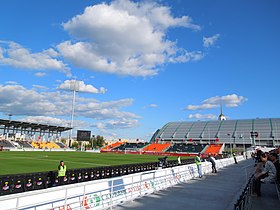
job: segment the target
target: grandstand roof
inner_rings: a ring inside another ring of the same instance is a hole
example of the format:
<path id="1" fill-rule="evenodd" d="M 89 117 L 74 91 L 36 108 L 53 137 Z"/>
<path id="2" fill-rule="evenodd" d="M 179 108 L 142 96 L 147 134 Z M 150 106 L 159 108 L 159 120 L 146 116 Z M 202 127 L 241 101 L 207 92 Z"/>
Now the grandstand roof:
<path id="1" fill-rule="evenodd" d="M 8 120 L 0 119 L 0 127 L 3 127 L 1 129 L 9 130 L 12 129 L 16 128 L 16 130 L 21 130 L 25 131 L 30 129 L 34 132 L 42 132 L 42 131 L 47 133 L 48 132 L 62 132 L 73 129 L 71 127 L 67 127 L 50 125 L 43 124 L 33 123 L 18 121 Z"/>
<path id="2" fill-rule="evenodd" d="M 280 118 L 269 118 L 265 119 L 245 119 L 239 120 L 207 121 L 183 122 L 170 122 L 165 125 L 157 132 L 152 140 L 175 141 L 185 140 L 186 141 L 191 139 L 196 140 L 208 141 L 217 139 L 223 143 L 227 143 L 233 139 L 237 143 L 242 143 L 244 141 L 248 143 L 252 143 L 252 139 L 261 141 L 265 144 L 267 143 L 263 141 L 276 141 L 280 140 Z"/>

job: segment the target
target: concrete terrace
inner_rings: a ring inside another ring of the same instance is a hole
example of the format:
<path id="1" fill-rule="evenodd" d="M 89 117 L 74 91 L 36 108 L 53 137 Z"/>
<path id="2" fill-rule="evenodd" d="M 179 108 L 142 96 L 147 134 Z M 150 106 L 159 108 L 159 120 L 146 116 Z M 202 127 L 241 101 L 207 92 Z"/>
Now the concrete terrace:
<path id="1" fill-rule="evenodd" d="M 182 183 L 164 190 L 121 204 L 112 208 L 115 210 L 123 210 L 127 209 L 142 210 L 185 210 L 206 210 L 230 210 L 234 209 L 234 205 L 239 197 L 247 182 L 246 177 L 248 177 L 254 172 L 253 163 L 253 159 L 241 161 L 238 164 L 234 164 L 219 170 L 217 174 L 207 174 L 202 179 L 196 178 L 185 183 Z M 275 207 L 280 204 L 277 196 L 277 192 L 274 184 L 268 184 L 262 187 L 262 197 L 252 197 L 253 204 L 251 209 L 256 210 L 262 209 L 269 207 Z M 247 172 L 248 176 L 245 176 Z"/>

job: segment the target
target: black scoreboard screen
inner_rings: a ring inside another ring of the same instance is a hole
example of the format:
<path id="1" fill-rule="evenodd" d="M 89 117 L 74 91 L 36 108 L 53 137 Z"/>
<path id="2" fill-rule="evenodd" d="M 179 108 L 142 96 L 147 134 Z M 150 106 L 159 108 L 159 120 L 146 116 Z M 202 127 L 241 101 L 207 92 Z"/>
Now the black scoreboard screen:
<path id="1" fill-rule="evenodd" d="M 91 131 L 81 130 L 77 130 L 77 141 L 90 141 L 91 133 Z"/>

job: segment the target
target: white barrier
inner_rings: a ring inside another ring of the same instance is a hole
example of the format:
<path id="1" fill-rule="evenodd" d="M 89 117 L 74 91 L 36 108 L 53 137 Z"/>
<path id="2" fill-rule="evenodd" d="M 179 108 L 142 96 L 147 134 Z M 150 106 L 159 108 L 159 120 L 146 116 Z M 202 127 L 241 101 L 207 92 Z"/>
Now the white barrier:
<path id="1" fill-rule="evenodd" d="M 41 190 L 3 196 L 0 197 L 0 206 L 1 210 L 45 210 L 47 209 L 56 210 L 102 209 L 106 208 L 155 192 L 189 180 L 198 176 L 197 168 L 195 164 L 189 164 L 175 167 L 144 172 L 107 179 L 98 180 L 74 184 Z M 228 159 L 217 160 L 216 165 L 217 169 L 233 164 L 234 162 L 233 158 L 226 158 Z M 212 170 L 210 162 L 202 162 L 203 174 L 210 173 Z M 236 158 L 239 161 L 244 159 L 241 155 Z"/>

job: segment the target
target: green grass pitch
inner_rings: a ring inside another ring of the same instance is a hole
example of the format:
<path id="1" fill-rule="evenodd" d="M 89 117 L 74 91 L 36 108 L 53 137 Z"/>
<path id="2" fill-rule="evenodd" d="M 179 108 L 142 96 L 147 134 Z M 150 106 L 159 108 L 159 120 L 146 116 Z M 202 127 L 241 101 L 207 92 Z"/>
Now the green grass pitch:
<path id="1" fill-rule="evenodd" d="M 18 152 L 2 151 L 0 154 L 0 175 L 15 174 L 29 173 L 36 172 L 44 172 L 49 171 L 56 170 L 60 160 L 63 160 L 67 166 L 67 169 L 90 168 L 104 166 L 120 165 L 136 163 L 153 162 L 157 162 L 159 157 L 160 156 L 145 155 L 123 154 L 96 153 L 80 152 L 51 152 L 47 151 L 25 152 Z M 175 157 L 169 157 L 168 160 L 173 160 L 178 159 Z"/>

